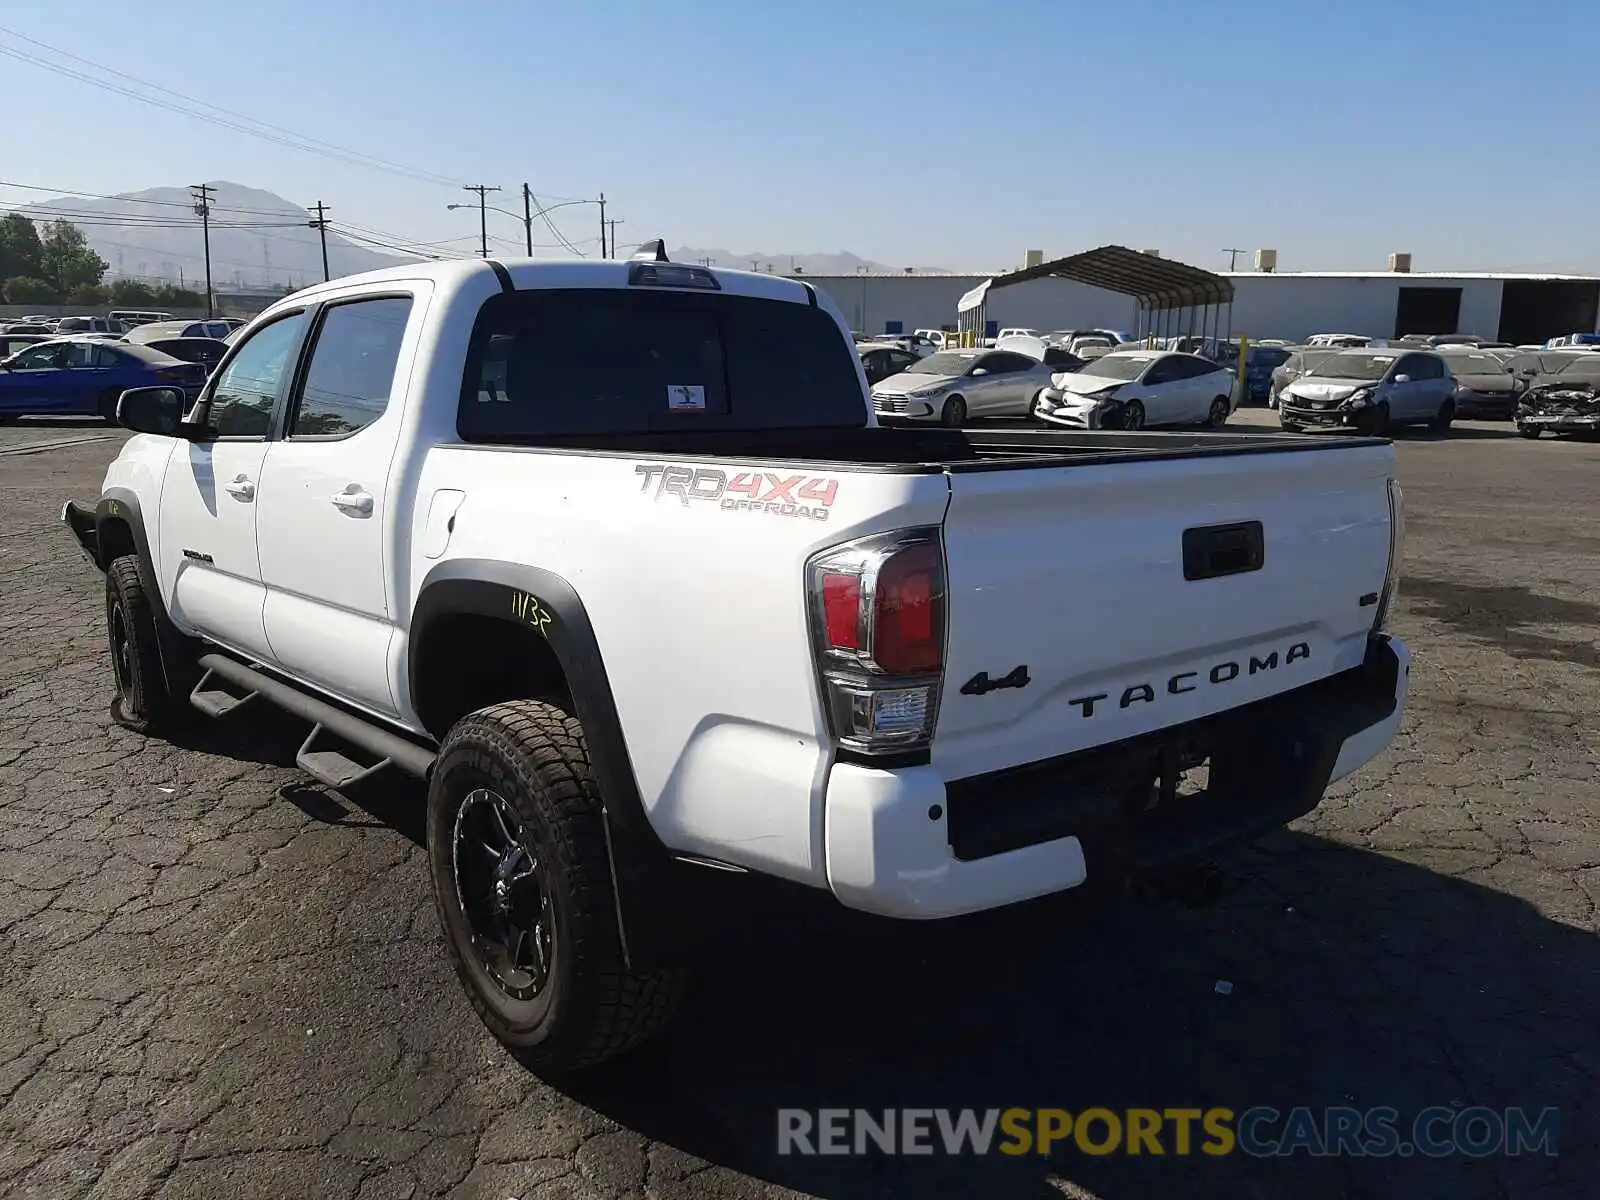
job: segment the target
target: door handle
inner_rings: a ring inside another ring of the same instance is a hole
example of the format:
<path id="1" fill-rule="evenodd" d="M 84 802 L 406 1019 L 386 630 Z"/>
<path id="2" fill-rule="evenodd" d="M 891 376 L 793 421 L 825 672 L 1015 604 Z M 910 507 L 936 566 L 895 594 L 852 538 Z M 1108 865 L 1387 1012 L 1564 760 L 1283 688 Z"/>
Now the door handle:
<path id="1" fill-rule="evenodd" d="M 225 490 L 230 494 L 242 500 L 248 501 L 254 497 L 255 487 L 252 481 L 241 475 L 225 486 Z"/>
<path id="2" fill-rule="evenodd" d="M 331 497 L 331 503 L 342 511 L 355 515 L 366 516 L 372 514 L 374 503 L 372 495 L 364 490 L 337 493 Z"/>

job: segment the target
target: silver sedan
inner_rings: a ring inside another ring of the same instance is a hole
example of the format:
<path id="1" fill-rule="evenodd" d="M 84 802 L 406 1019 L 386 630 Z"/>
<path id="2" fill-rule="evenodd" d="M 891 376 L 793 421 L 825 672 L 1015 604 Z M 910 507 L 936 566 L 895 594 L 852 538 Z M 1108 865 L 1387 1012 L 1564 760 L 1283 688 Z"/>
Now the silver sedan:
<path id="1" fill-rule="evenodd" d="M 938 423 L 950 427 L 962 427 L 969 418 L 1027 417 L 1040 393 L 1049 386 L 1053 368 L 1026 354 L 1004 350 L 964 349 L 937 352 L 899 374 L 882 380 L 872 387 L 873 404 L 880 420 L 886 424 L 903 421 Z"/>

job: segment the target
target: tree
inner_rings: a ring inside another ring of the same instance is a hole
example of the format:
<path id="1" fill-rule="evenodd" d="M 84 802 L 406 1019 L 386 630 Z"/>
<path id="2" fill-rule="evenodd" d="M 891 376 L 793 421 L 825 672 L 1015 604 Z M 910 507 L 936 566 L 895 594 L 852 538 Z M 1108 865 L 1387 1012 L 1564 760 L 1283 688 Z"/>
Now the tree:
<path id="1" fill-rule="evenodd" d="M 12 213 L 0 218 L 0 281 L 19 277 L 37 279 L 43 275 L 42 246 L 37 229 L 30 219 L 20 214 Z"/>
<path id="2" fill-rule="evenodd" d="M 2 291 L 8 303 L 22 305 L 49 305 L 59 303 L 61 299 L 59 291 L 47 281 L 34 277 L 19 276 L 6 279 Z"/>
<path id="3" fill-rule="evenodd" d="M 205 306 L 205 297 L 201 293 L 164 283 L 153 290 L 152 302 L 169 308 L 196 308 Z"/>
<path id="4" fill-rule="evenodd" d="M 86 285 L 98 285 L 104 276 L 109 264 L 89 248 L 83 232 L 68 220 L 58 219 L 50 224 L 41 241 L 42 255 L 42 277 L 53 282 L 62 293 L 70 293 L 73 289 Z"/>
<path id="5" fill-rule="evenodd" d="M 68 296 L 68 303 L 90 307 L 102 306 L 108 303 L 109 297 L 108 289 L 98 284 L 83 284 L 72 289 Z"/>
<path id="6" fill-rule="evenodd" d="M 112 282 L 109 287 L 110 301 L 119 306 L 127 308 L 153 305 L 156 301 L 156 294 L 154 289 L 142 281 L 131 279 L 119 279 Z"/>

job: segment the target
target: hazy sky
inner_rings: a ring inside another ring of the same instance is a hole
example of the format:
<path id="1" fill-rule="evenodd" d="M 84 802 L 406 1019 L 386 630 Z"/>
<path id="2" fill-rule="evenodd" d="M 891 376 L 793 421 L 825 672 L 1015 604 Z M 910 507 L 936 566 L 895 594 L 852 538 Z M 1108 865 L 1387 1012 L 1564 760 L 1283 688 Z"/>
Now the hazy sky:
<path id="1" fill-rule="evenodd" d="M 1413 251 L 1416 269 L 1600 270 L 1600 160 L 1589 136 L 1599 100 L 1594 2 L 1251 3 L 1069 3 L 1064 0 L 895 4 L 729 0 L 463 0 L 398 5 L 390 0 L 281 0 L 152 6 L 139 0 L 6 0 L 0 7 L 0 180 L 100 193 L 223 178 L 332 207 L 334 220 L 472 250 L 475 216 L 445 211 L 463 183 L 500 184 L 508 208 L 524 179 L 543 197 L 607 196 L 624 248 L 646 239 L 769 253 L 848 250 L 888 264 L 1005 269 L 1035 246 L 1054 256 L 1113 241 L 1218 268 L 1223 247 L 1277 247 L 1281 269 L 1381 269 L 1390 250 Z M 370 169 L 173 113 L 4 55 L 18 51 L 139 93 L 142 85 L 51 53 L 18 34 L 199 100 L 166 102 L 273 123 L 287 141 L 312 138 L 404 165 L 404 173 Z M 590 205 L 557 213 L 566 237 L 597 239 L 599 213 Z M 491 212 L 491 233 L 518 245 L 520 226 Z M 0 205 L 40 196 L 0 187 Z"/>

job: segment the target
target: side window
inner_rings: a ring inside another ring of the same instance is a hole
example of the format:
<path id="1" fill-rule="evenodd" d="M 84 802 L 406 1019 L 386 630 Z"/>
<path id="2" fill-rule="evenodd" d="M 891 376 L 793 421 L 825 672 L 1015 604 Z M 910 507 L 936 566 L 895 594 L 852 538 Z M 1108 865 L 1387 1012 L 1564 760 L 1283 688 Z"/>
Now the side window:
<path id="1" fill-rule="evenodd" d="M 916 354 L 902 351 L 891 352 L 891 367 L 894 374 L 902 373 L 917 361 Z"/>
<path id="2" fill-rule="evenodd" d="M 56 367 L 60 345 L 42 345 L 21 351 L 12 362 L 13 369 L 24 370 L 52 369 Z"/>
<path id="3" fill-rule="evenodd" d="M 1420 356 L 1414 355 L 1408 355 L 1401 358 L 1391 369 L 1390 379 L 1403 374 L 1414 380 L 1426 378 L 1426 369 Z"/>
<path id="4" fill-rule="evenodd" d="M 221 437 L 266 438 L 273 410 L 284 380 L 293 369 L 308 315 L 302 310 L 259 329 L 238 347 L 237 351 L 217 376 L 211 395 L 210 424 Z"/>
<path id="5" fill-rule="evenodd" d="M 305 378 L 288 431 L 291 437 L 343 437 L 356 433 L 382 416 L 388 405 L 402 342 L 413 301 L 407 297 L 388 297 L 337 304 L 326 309 L 315 337 Z"/>
<path id="6" fill-rule="evenodd" d="M 99 346 L 95 348 L 94 366 L 104 368 L 114 368 L 122 365 L 122 356 L 108 347 Z"/>
<path id="7" fill-rule="evenodd" d="M 93 342 L 84 341 L 68 343 L 62 365 L 68 369 L 83 369 L 95 366 L 95 354 L 97 347 Z"/>
<path id="8" fill-rule="evenodd" d="M 1171 382 L 1178 378 L 1174 368 L 1178 360 L 1170 358 L 1166 358 L 1159 361 L 1149 368 L 1143 380 L 1144 385 L 1157 385 Z"/>

